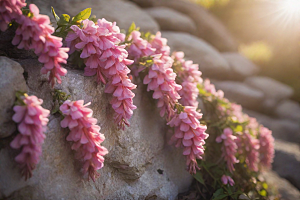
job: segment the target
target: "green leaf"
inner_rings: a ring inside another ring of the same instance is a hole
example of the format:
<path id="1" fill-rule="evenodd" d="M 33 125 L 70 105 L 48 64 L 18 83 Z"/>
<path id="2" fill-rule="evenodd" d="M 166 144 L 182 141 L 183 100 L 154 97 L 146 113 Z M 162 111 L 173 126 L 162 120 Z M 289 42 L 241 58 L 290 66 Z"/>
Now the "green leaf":
<path id="1" fill-rule="evenodd" d="M 265 181 L 262 185 L 263 188 L 267 190 L 268 189 L 268 185 Z"/>
<path id="2" fill-rule="evenodd" d="M 59 21 L 60 19 L 56 13 L 55 12 L 53 7 L 51 7 L 51 11 L 57 23 Z"/>
<path id="3" fill-rule="evenodd" d="M 267 194 L 266 190 L 262 190 L 258 193 L 260 193 L 260 195 L 264 197 L 268 195 Z"/>
<path id="4" fill-rule="evenodd" d="M 59 21 L 57 22 L 58 26 L 68 25 L 66 24 L 68 24 L 70 20 L 70 16 L 66 14 L 62 14 Z"/>
<path id="5" fill-rule="evenodd" d="M 134 22 L 133 21 L 128 30 L 128 32 L 127 34 L 129 35 L 130 34 L 135 30 L 136 30 L 136 26 Z"/>
<path id="6" fill-rule="evenodd" d="M 213 200 L 220 200 L 228 196 L 227 194 L 224 194 L 224 190 L 221 188 L 217 190 L 213 195 Z"/>
<path id="7" fill-rule="evenodd" d="M 88 19 L 90 17 L 91 13 L 91 8 L 88 8 L 84 10 L 79 13 L 74 17 L 73 16 L 72 22 L 76 22 L 82 20 Z"/>
<path id="8" fill-rule="evenodd" d="M 236 126 L 236 128 L 234 130 L 234 132 L 242 132 L 243 131 L 243 127 L 240 125 Z"/>
<path id="9" fill-rule="evenodd" d="M 202 173 L 199 171 L 198 170 L 194 176 L 195 179 L 202 184 L 205 185 L 205 181 L 204 181 Z"/>

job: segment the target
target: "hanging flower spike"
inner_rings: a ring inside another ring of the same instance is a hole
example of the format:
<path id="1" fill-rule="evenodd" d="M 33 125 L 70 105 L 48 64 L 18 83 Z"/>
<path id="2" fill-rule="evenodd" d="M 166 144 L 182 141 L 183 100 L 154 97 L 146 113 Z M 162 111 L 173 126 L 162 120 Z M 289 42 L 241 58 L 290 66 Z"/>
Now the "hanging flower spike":
<path id="1" fill-rule="evenodd" d="M 1 0 L 0 3 L 0 29 L 1 31 L 5 31 L 7 29 L 7 25 L 13 20 L 19 18 L 22 14 L 21 8 L 26 6 L 25 0 Z"/>
<path id="2" fill-rule="evenodd" d="M 178 82 L 182 86 L 182 90 L 179 91 L 181 98 L 179 101 L 182 105 L 187 106 L 192 106 L 198 108 L 198 103 L 197 98 L 199 94 L 199 89 L 198 91 L 197 85 L 202 83 L 203 81 L 201 77 L 202 73 L 199 71 L 199 67 L 198 64 L 193 64 L 193 61 L 185 61 L 184 58 L 184 53 L 182 52 L 174 52 L 172 57 L 175 61 L 180 63 L 180 69 L 176 70 L 178 79 L 177 80 L 177 84 Z"/>
<path id="3" fill-rule="evenodd" d="M 39 99 L 35 96 L 29 96 L 25 95 L 23 98 L 24 106 L 17 105 L 13 108 L 15 112 L 13 116 L 13 120 L 18 124 L 18 129 L 19 133 L 10 144 L 11 147 L 15 149 L 21 149 L 21 153 L 14 159 L 20 166 L 22 175 L 24 176 L 26 180 L 32 176 L 32 171 L 38 163 L 42 154 L 42 145 L 46 136 L 43 132 L 45 133 L 48 121 L 48 118 L 50 111 L 41 107 L 43 100 Z"/>
<path id="4" fill-rule="evenodd" d="M 131 91 L 137 87 L 134 85 L 128 77 L 130 70 L 127 66 L 133 64 L 132 60 L 127 59 L 128 53 L 125 49 L 125 45 L 118 45 L 124 38 L 124 34 L 120 34 L 120 29 L 113 23 L 109 22 L 104 19 L 98 20 L 96 25 L 93 21 L 86 19 L 81 22 L 81 28 L 75 25 L 71 26 L 72 31 L 68 33 L 66 40 L 72 51 L 74 50 L 82 51 L 80 56 L 84 61 L 86 66 L 85 71 L 85 76 L 92 76 L 97 74 L 97 81 L 106 84 L 105 92 L 114 94 L 110 103 L 115 111 L 114 119 L 119 128 L 125 129 L 125 125 L 129 126 L 130 125 L 128 120 L 130 119 L 136 106 L 133 105 L 133 97 L 136 95 Z"/>
<path id="5" fill-rule="evenodd" d="M 187 166 L 190 174 L 195 174 L 197 169 L 199 169 L 196 159 L 202 159 L 201 155 L 204 153 L 204 149 L 203 145 L 206 144 L 204 140 L 208 138 L 208 134 L 205 133 L 207 126 L 201 125 L 199 119 L 202 118 L 202 114 L 198 113 L 194 107 L 186 106 L 183 111 L 179 114 L 175 114 L 175 116 L 168 123 L 171 127 L 175 127 L 175 134 L 171 137 L 171 142 L 174 142 L 176 147 L 183 146 L 184 150 L 183 155 L 187 156 Z"/>
<path id="6" fill-rule="evenodd" d="M 259 150 L 260 154 L 260 161 L 266 168 L 270 169 L 273 161 L 274 155 L 274 139 L 272 135 L 272 131 L 264 127 L 260 127 L 260 134 L 259 138 L 260 148 Z"/>
<path id="7" fill-rule="evenodd" d="M 232 186 L 235 184 L 234 180 L 229 176 L 223 175 L 221 178 L 222 183 L 225 185 L 230 184 Z"/>
<path id="8" fill-rule="evenodd" d="M 84 100 L 74 101 L 67 100 L 60 106 L 60 110 L 65 118 L 61 122 L 61 127 L 64 128 L 68 127 L 70 130 L 70 132 L 66 139 L 73 142 L 72 149 L 76 151 L 75 158 L 82 162 L 83 162 L 82 172 L 85 176 L 87 173 L 89 177 L 94 181 L 99 175 L 97 170 L 101 169 L 104 165 L 104 157 L 108 152 L 106 148 L 100 145 L 105 139 L 104 135 L 100 133 L 100 127 L 96 124 L 98 120 L 92 117 L 93 111 L 89 108 L 85 107 L 91 104 L 89 103 L 83 106 Z"/>
<path id="9" fill-rule="evenodd" d="M 39 9 L 34 4 L 30 4 L 29 9 L 33 16 L 29 17 L 22 15 L 17 18 L 16 21 L 19 25 L 16 31 L 16 34 L 12 42 L 13 45 L 18 45 L 19 50 L 23 48 L 27 50 L 34 49 L 35 54 L 39 56 L 39 61 L 45 64 L 41 70 L 41 74 L 47 74 L 49 71 L 49 81 L 52 87 L 53 87 L 56 81 L 60 84 L 61 82 L 61 76 L 66 76 L 67 70 L 61 66 L 61 62 L 62 63 L 66 64 L 67 62 L 69 48 L 62 48 L 62 38 L 50 35 L 54 33 L 54 28 L 50 26 L 50 20 L 48 16 L 39 14 Z"/>
<path id="10" fill-rule="evenodd" d="M 234 136 L 232 130 L 229 128 L 225 128 L 222 135 L 217 137 L 216 140 L 217 143 L 221 143 L 223 139 L 223 144 L 221 149 L 222 151 L 222 156 L 226 162 L 227 163 L 227 167 L 232 174 L 234 170 L 234 164 L 239 162 L 235 156 L 238 147 L 235 141 L 237 138 L 238 137 Z"/>

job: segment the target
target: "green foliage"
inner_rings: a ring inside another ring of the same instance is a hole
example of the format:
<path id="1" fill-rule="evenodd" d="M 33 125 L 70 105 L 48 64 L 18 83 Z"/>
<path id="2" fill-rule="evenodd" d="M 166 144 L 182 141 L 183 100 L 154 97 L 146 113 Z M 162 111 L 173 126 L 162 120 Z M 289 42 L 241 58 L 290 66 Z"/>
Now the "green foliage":
<path id="1" fill-rule="evenodd" d="M 51 114 L 55 114 L 59 112 L 60 113 L 59 107 L 65 102 L 63 101 L 66 101 L 69 97 L 70 99 L 70 95 L 68 95 L 60 90 L 54 89 L 54 91 L 52 93 L 53 100 L 54 104 L 54 106 L 52 110 Z"/>

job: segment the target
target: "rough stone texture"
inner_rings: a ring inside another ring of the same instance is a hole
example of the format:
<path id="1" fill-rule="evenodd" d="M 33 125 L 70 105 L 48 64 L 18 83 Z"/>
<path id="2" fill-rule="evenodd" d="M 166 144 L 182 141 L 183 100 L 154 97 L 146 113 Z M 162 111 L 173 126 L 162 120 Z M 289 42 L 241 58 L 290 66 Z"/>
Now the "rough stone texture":
<path id="1" fill-rule="evenodd" d="M 227 62 L 219 53 L 216 49 L 204 41 L 192 35 L 185 33 L 174 32 L 170 32 L 164 31 L 166 32 L 162 32 L 162 37 L 169 39 L 167 44 L 171 47 L 171 51 L 184 51 L 186 59 L 191 59 L 195 63 L 199 64 L 199 70 L 203 72 L 203 76 L 211 78 L 226 79 L 226 75 L 230 72 L 230 68 Z"/>
<path id="2" fill-rule="evenodd" d="M 224 91 L 224 93 L 225 97 L 232 101 L 242 105 L 243 107 L 248 108 L 256 109 L 259 108 L 259 107 L 262 102 L 264 98 L 264 94 L 262 92 L 243 83 L 234 81 L 217 81 L 219 82 L 214 82 L 216 89 L 220 89 Z"/>
<path id="3" fill-rule="evenodd" d="M 222 55 L 227 61 L 228 62 L 231 69 L 232 70 L 229 75 L 229 79 L 234 80 L 242 80 L 246 78 L 247 77 L 255 75 L 259 70 L 259 68 L 253 63 L 242 55 L 238 53 L 231 53 L 227 52 L 229 53 L 222 53 Z"/>
<path id="4" fill-rule="evenodd" d="M 227 52 L 228 51 L 237 51 L 238 47 L 237 43 L 231 34 L 223 24 L 214 16 L 210 12 L 204 8 L 189 1 L 176 0 L 131 0 L 143 7 L 160 6 L 168 7 L 178 11 L 189 16 L 195 23 L 197 27 L 197 36 L 205 40 L 221 51 Z"/>
<path id="5" fill-rule="evenodd" d="M 13 112 L 14 114 L 13 107 L 16 98 L 15 94 L 17 91 L 21 91 L 26 92 L 27 88 L 25 80 L 23 76 L 24 71 L 20 64 L 6 57 L 0 56 L 0 100 L 1 98 L 0 105 L 0 139 L 11 135 L 16 129 L 16 124 L 12 120 Z"/>
<path id="6" fill-rule="evenodd" d="M 165 7 L 153 7 L 155 8 L 150 8 L 145 10 L 150 16 L 154 18 L 159 25 L 162 31 L 163 30 L 170 31 L 187 32 L 191 34 L 195 34 L 197 29 L 195 23 L 188 16 L 181 13 L 172 9 Z"/>
<path id="7" fill-rule="evenodd" d="M 257 120 L 259 122 L 271 130 L 273 135 L 276 139 L 280 139 L 286 141 L 292 142 L 300 144 L 300 127 L 299 123 L 284 119 L 275 119 L 265 115 L 252 111 L 245 109 L 243 109 L 243 111 L 253 118 L 254 116 Z"/>
<path id="8" fill-rule="evenodd" d="M 299 103 L 296 102 L 291 100 L 286 100 L 282 102 L 276 107 L 275 113 L 277 117 L 284 119 L 290 119 L 295 121 L 300 122 L 300 107 Z"/>
<path id="9" fill-rule="evenodd" d="M 257 89 L 262 91 L 265 95 L 265 99 L 262 107 L 264 112 L 271 113 L 271 114 L 274 112 L 275 108 L 280 101 L 284 99 L 286 99 L 292 96 L 293 94 L 293 89 L 290 87 L 273 79 L 268 77 L 258 76 L 253 76 L 255 77 L 250 77 L 245 80 L 245 83 Z"/>
<path id="10" fill-rule="evenodd" d="M 104 86 L 96 84 L 95 77 L 84 77 L 82 71 L 68 69 L 68 73 L 59 88 L 71 95 L 73 100 L 83 99 L 87 102 L 92 101 L 91 107 L 94 112 L 94 117 L 98 119 L 98 124 L 102 127 L 101 131 L 107 139 L 102 143 L 110 152 L 106 157 L 105 167 L 100 170 L 101 176 L 95 183 L 83 180 L 79 171 L 81 164 L 74 159 L 74 153 L 71 149 L 71 144 L 65 140 L 68 131 L 59 127 L 60 115 L 51 115 L 45 142 L 43 146 L 43 155 L 30 180 L 26 182 L 22 181 L 18 169 L 13 161 L 16 151 L 10 149 L 8 144 L 0 150 L 0 170 L 2 174 L 0 178 L 0 198 L 11 197 L 7 199 L 85 199 L 89 200 L 96 199 L 149 199 L 153 198 L 162 199 L 175 199 L 178 193 L 187 190 L 192 181 L 192 177 L 185 169 L 185 159 L 182 155 L 182 150 L 166 144 L 168 139 L 165 123 L 160 117 L 154 102 L 151 98 L 150 94 L 146 92 L 142 85 L 136 91 L 134 102 L 138 107 L 130 121 L 132 125 L 124 131 L 117 130 L 112 119 L 113 111 L 109 103 L 110 95 L 104 93 Z M 44 81 L 46 77 L 38 75 L 41 64 L 34 60 L 26 60 L 21 62 L 28 74 L 29 94 L 35 94 L 40 98 L 44 98 L 44 106 L 50 110 L 53 106 L 52 99 L 49 95 L 50 91 L 49 84 Z M 163 170 L 162 175 L 156 170 Z"/>
<path id="11" fill-rule="evenodd" d="M 286 179 L 296 187 L 300 190 L 300 150 L 299 145 L 278 140 L 276 140 L 275 143 L 275 156 L 273 164 L 273 170 L 277 172 L 280 176 Z"/>
<path id="12" fill-rule="evenodd" d="M 271 188 L 272 190 L 274 185 L 278 190 L 281 195 L 281 200 L 291 200 L 300 199 L 300 194 L 299 190 L 286 180 L 278 176 L 275 172 L 271 171 L 269 172 L 264 172 L 263 175 L 268 183 L 270 188 Z"/>
<path id="13" fill-rule="evenodd" d="M 93 0 L 81 1 L 72 0 L 70 3 L 70 10 L 68 7 L 68 11 L 73 15 L 75 15 L 85 8 L 92 7 L 92 14 L 96 15 L 97 18 L 104 18 L 109 21 L 116 21 L 118 26 L 122 29 L 128 30 L 128 29 L 133 21 L 137 26 L 141 28 L 140 30 L 145 32 L 149 31 L 155 34 L 159 30 L 159 26 L 154 19 L 152 19 L 149 15 L 136 5 L 131 2 L 119 0 Z"/>

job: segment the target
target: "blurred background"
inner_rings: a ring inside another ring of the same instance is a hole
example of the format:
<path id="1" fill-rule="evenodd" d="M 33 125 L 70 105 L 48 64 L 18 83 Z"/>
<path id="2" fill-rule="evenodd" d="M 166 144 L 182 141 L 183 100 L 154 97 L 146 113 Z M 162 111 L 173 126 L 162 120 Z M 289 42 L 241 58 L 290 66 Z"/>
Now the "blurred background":
<path id="1" fill-rule="evenodd" d="M 238 42 L 238 51 L 259 66 L 260 70 L 259 74 L 271 77 L 284 83 L 294 88 L 293 100 L 300 102 L 300 0 L 189 0 L 204 7 L 214 14 L 229 30 Z"/>

